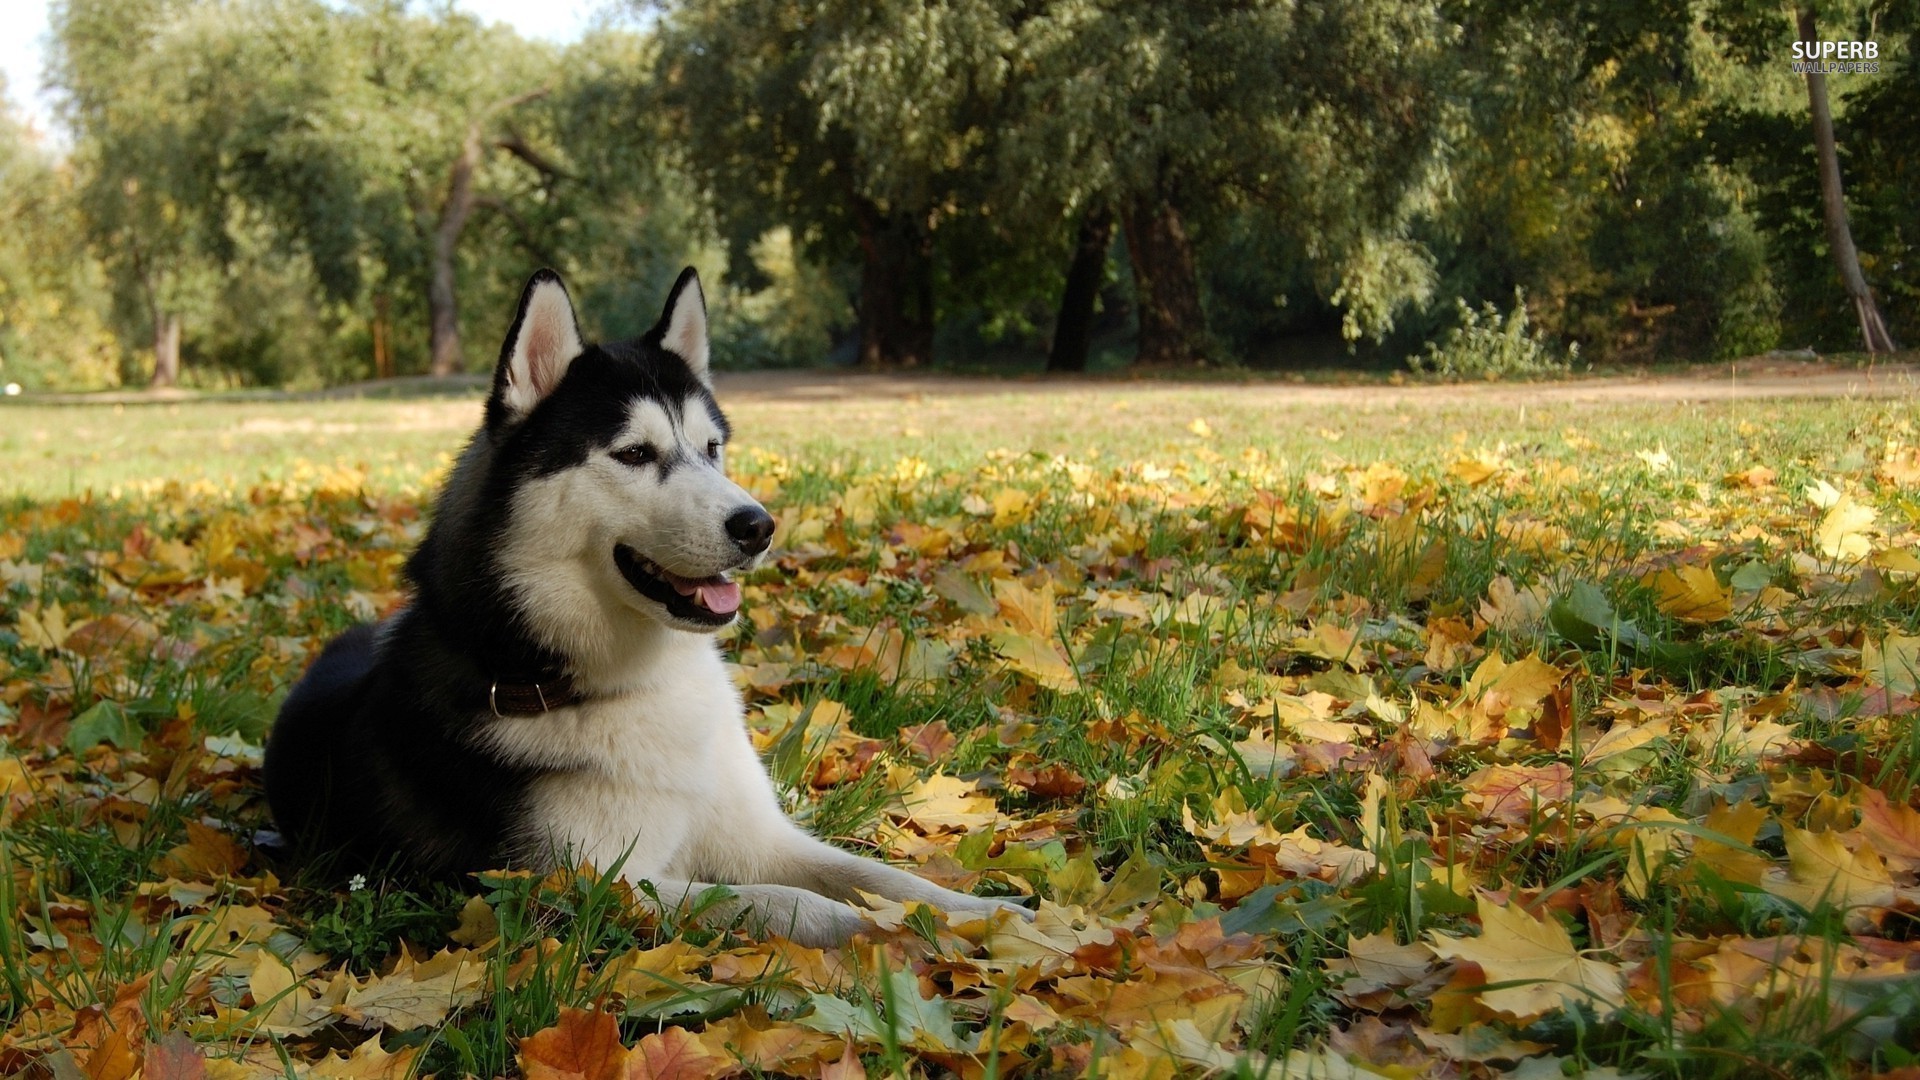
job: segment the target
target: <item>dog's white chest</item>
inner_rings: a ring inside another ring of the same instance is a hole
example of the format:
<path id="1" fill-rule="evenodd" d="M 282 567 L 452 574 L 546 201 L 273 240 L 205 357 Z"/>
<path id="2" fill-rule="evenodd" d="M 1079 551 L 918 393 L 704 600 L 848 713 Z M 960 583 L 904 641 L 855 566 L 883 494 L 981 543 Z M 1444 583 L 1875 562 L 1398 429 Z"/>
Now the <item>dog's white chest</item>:
<path id="1" fill-rule="evenodd" d="M 743 731 L 739 700 L 720 663 L 711 653 L 636 691 L 549 714 L 493 721 L 489 726 L 489 745 L 509 760 L 549 772 L 530 785 L 515 843 L 519 854 L 534 861 L 583 860 L 606 872 L 617 864 L 628 879 L 683 875 L 708 861 L 705 851 L 714 823 L 741 816 L 742 803 L 771 797 L 770 787 Z"/>

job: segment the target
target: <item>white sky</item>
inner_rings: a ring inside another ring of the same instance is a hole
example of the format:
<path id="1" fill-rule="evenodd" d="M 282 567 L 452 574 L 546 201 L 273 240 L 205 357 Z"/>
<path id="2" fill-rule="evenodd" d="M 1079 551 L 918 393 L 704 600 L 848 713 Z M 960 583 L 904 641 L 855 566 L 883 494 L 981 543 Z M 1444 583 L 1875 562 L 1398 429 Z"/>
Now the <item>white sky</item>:
<path id="1" fill-rule="evenodd" d="M 21 110 L 41 132 L 50 130 L 52 102 L 40 89 L 48 20 L 48 0 L 0 0 L 0 68 L 6 75 L 6 95 L 12 108 Z M 597 13 L 610 5 L 609 0 L 456 0 L 454 7 L 474 13 L 488 22 L 508 22 L 522 35 L 564 43 L 579 39 Z"/>

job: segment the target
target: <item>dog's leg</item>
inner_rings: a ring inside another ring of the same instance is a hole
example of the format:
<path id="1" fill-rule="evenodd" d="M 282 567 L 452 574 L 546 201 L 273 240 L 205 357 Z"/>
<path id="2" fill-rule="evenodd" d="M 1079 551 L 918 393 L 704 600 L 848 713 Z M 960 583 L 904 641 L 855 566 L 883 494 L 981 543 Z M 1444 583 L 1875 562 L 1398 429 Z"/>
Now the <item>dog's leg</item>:
<path id="1" fill-rule="evenodd" d="M 836 848 L 809 834 L 787 817 L 774 795 L 771 783 L 742 726 L 737 737 L 723 744 L 716 765 L 712 813 L 687 847 L 697 853 L 687 873 L 733 881 L 767 883 L 759 887 L 780 889 L 784 903 L 789 890 L 800 890 L 817 902 L 854 916 L 856 927 L 864 925 L 854 907 L 864 893 L 899 902 L 920 901 L 954 914 L 983 915 L 1006 909 L 1030 919 L 1033 913 L 1010 901 L 972 896 L 943 888 L 912 873 Z"/>
<path id="2" fill-rule="evenodd" d="M 859 904 L 861 892 L 900 902 L 915 901 L 930 904 L 951 914 L 988 915 L 1001 910 L 1012 911 L 1029 920 L 1034 912 L 1010 900 L 969 895 L 944 888 L 912 873 L 835 847 L 795 828 L 789 830 L 779 851 L 771 854 L 761 863 L 767 879 L 843 901 Z"/>
<path id="3" fill-rule="evenodd" d="M 694 911 L 700 923 L 725 925 L 743 918 L 751 931 L 778 934 L 804 946 L 825 948 L 843 944 L 855 933 L 869 926 L 857 910 L 811 890 L 780 884 L 719 885 L 703 882 L 654 879 L 644 884 L 652 890 L 646 905 L 663 914 Z M 703 904 L 702 893 L 718 888 L 733 895 Z"/>

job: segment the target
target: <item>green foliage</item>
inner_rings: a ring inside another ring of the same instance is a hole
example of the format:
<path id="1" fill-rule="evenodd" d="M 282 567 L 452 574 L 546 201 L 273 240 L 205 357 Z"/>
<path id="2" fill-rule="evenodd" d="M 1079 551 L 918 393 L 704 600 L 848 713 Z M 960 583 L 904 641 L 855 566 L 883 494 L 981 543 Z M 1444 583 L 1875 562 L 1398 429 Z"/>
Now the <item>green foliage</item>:
<path id="1" fill-rule="evenodd" d="M 0 112 L 0 383 L 13 382 L 30 389 L 101 385 L 118 381 L 117 354 L 103 314 L 107 294 L 100 266 L 88 257 L 76 205 L 73 178 L 38 137 L 8 111 Z"/>
<path id="2" fill-rule="evenodd" d="M 1456 300 L 1459 322 L 1438 343 L 1429 342 L 1424 352 L 1408 359 L 1409 366 L 1417 372 L 1430 373 L 1446 378 L 1518 378 L 1565 374 L 1578 358 L 1578 343 L 1572 344 L 1562 356 L 1531 329 L 1524 291 L 1516 288 L 1512 307 L 1504 315 L 1489 301 L 1477 311 L 1461 300 Z"/>
<path id="3" fill-rule="evenodd" d="M 429 897 L 377 880 L 371 885 L 365 875 L 355 875 L 345 893 L 315 893 L 316 911 L 308 917 L 305 928 L 308 947 L 339 959 L 357 973 L 371 972 L 404 941 L 436 945 L 455 926 L 457 909 L 464 898 L 456 890 L 444 889 Z"/>
<path id="4" fill-rule="evenodd" d="M 733 367 L 818 364 L 832 349 L 836 334 L 850 324 L 852 314 L 845 287 L 827 267 L 807 261 L 798 249 L 790 229 L 774 228 L 754 242 L 749 251 L 755 276 L 766 286 L 750 293 L 743 287 L 730 288 L 715 324 L 717 360 Z"/>
<path id="5" fill-rule="evenodd" d="M 483 367 L 520 283 L 539 264 L 565 273 L 592 334 L 628 336 L 650 325 L 657 289 L 687 263 L 699 265 L 715 302 L 716 362 L 734 367 L 804 364 L 849 356 L 1028 363 L 1049 344 L 1083 223 L 1112 218 L 1109 253 L 1074 280 L 1097 280 L 1090 337 L 1104 364 L 1161 334 L 1160 359 L 1260 364 L 1402 359 L 1449 330 L 1458 313 L 1526 289 L 1530 331 L 1607 361 L 1746 356 L 1779 345 L 1850 346 L 1854 316 L 1828 265 L 1803 82 L 1786 64 L 1792 12 L 1761 0 L 1609 0 L 1491 5 L 1445 0 L 1319 4 L 1073 0 L 791 4 L 780 0 L 676 0 L 633 27 L 600 25 L 563 50 L 444 7 L 317 0 L 72 0 L 54 7 L 51 67 L 73 146 L 58 154 L 7 119 L 0 137 L 0 379 L 38 388 L 101 386 L 145 378 L 168 319 L 182 326 L 186 381 L 203 386 L 328 384 L 428 370 L 433 312 L 466 343 L 454 366 Z M 1883 71 L 1830 80 L 1843 168 L 1860 260 L 1897 333 L 1920 303 L 1913 5 L 1834 0 L 1817 11 L 1831 36 L 1876 40 Z"/>

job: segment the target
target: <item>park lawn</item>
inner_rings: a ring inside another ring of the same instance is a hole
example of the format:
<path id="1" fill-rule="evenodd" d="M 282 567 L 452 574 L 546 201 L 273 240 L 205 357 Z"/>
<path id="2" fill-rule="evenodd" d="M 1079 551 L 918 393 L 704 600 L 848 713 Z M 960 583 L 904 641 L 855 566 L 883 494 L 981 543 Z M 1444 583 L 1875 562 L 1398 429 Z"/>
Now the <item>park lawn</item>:
<path id="1" fill-rule="evenodd" d="M 795 813 L 818 831 L 961 888 L 1038 898 L 1035 924 L 952 923 L 931 910 L 881 910 L 866 940 L 827 952 L 635 913 L 623 886 L 592 873 L 486 875 L 459 889 L 321 880 L 260 852 L 259 746 L 278 697 L 329 635 L 404 602 L 399 563 L 421 532 L 428 493 L 478 414 L 474 400 L 6 408 L 0 457 L 0 1072 L 43 1060 L 56 1076 L 383 1076 L 1056 1075 L 1561 1075 L 1588 1067 L 1667 1076 L 1866 1075 L 1910 1065 L 1920 1020 L 1920 742 L 1911 719 L 1920 685 L 1920 437 L 1909 400 L 1652 405 L 1423 400 L 1334 410 L 1215 388 L 1121 387 L 1085 395 L 1035 388 L 885 402 L 744 401 L 730 467 L 780 518 L 779 560 L 748 580 L 745 621 L 728 639 L 757 737 Z"/>

